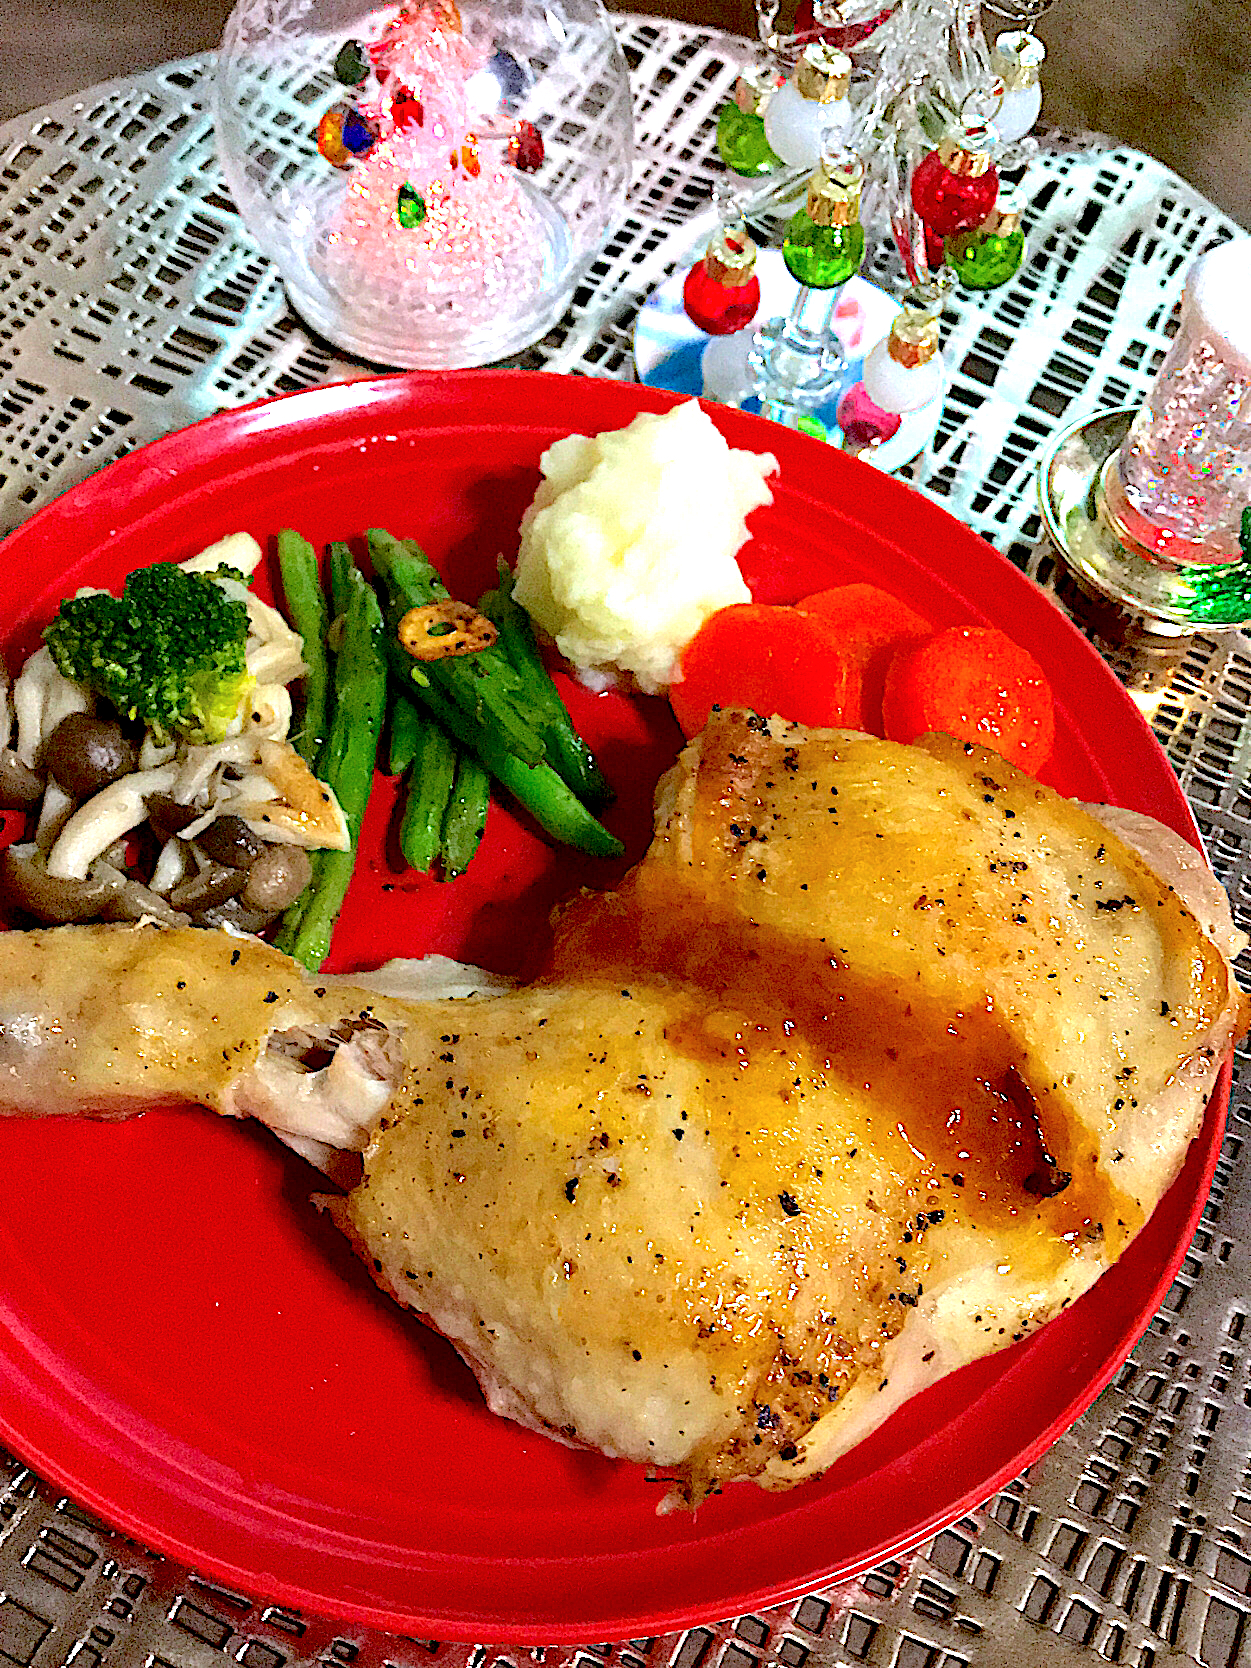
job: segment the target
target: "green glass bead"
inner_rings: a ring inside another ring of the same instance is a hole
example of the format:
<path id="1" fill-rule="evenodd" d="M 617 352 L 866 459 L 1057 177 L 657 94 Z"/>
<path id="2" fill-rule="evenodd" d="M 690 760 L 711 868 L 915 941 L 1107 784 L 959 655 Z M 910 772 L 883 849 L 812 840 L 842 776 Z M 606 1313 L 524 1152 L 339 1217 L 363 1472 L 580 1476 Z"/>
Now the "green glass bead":
<path id="1" fill-rule="evenodd" d="M 759 115 L 741 110 L 732 98 L 722 108 L 717 124 L 716 141 L 719 154 L 726 167 L 745 177 L 763 176 L 783 165 L 769 145 L 765 136 L 763 120 Z"/>
<path id="2" fill-rule="evenodd" d="M 406 182 L 399 189 L 397 196 L 396 218 L 400 226 L 405 229 L 415 229 L 423 223 L 427 215 L 427 206 L 425 200 L 410 183 Z"/>
<path id="3" fill-rule="evenodd" d="M 974 289 L 990 289 L 1008 282 L 1022 265 L 1025 249 L 1024 232 L 1018 227 L 1007 235 L 983 234 L 976 230 L 951 235 L 945 239 L 944 247 L 947 261 L 964 286 Z"/>
<path id="4" fill-rule="evenodd" d="M 813 414 L 805 413 L 799 416 L 796 423 L 796 427 L 798 431 L 823 442 L 828 440 L 828 431 L 821 419 Z"/>
<path id="5" fill-rule="evenodd" d="M 333 63 L 333 72 L 337 80 L 345 86 L 359 86 L 364 82 L 369 72 L 369 63 L 359 43 L 354 40 L 348 40 L 339 50 Z"/>
<path id="6" fill-rule="evenodd" d="M 863 227 L 858 220 L 843 226 L 818 226 L 804 209 L 799 209 L 789 222 L 783 247 L 785 264 L 796 281 L 815 289 L 833 288 L 845 282 L 858 271 L 864 257 L 865 243 Z"/>

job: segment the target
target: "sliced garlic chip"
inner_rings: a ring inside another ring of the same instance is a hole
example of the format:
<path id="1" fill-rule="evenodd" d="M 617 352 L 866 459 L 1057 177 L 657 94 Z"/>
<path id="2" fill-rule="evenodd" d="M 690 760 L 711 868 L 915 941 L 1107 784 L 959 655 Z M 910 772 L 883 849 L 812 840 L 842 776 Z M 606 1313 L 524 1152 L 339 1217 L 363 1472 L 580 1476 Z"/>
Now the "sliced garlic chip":
<path id="1" fill-rule="evenodd" d="M 259 746 L 260 771 L 277 790 L 278 798 L 266 802 L 254 815 L 243 819 L 259 837 L 277 843 L 289 843 L 312 849 L 350 850 L 351 842 L 346 819 L 332 790 L 316 779 L 309 767 L 288 742 L 266 739 Z"/>

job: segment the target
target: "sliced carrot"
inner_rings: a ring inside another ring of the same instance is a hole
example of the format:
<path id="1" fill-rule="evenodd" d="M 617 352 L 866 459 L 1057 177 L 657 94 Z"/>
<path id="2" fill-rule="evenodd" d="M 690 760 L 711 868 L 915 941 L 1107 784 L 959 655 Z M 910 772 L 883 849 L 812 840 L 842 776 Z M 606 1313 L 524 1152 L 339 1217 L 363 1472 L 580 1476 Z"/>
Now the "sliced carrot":
<path id="1" fill-rule="evenodd" d="M 749 603 L 728 606 L 711 615 L 681 654 L 680 675 L 668 691 L 675 716 L 688 738 L 703 729 L 713 707 L 744 707 L 766 716 L 776 714 L 814 726 L 857 727 L 859 708 L 859 677 L 855 666 L 842 654 L 836 631 L 825 623 L 792 607 Z"/>
<path id="2" fill-rule="evenodd" d="M 885 589 L 868 583 L 858 582 L 830 588 L 803 598 L 795 606 L 800 610 L 823 619 L 837 630 L 841 652 L 860 668 L 862 680 L 862 708 L 859 725 L 873 733 L 881 733 L 882 701 L 886 676 L 892 658 L 899 648 L 934 634 L 933 624 Z"/>
<path id="3" fill-rule="evenodd" d="M 885 683 L 883 710 L 886 738 L 909 743 L 925 732 L 938 731 L 987 746 L 1031 774 L 1049 757 L 1055 734 L 1053 699 L 1045 674 L 1031 655 L 1000 631 L 990 628 L 954 627 L 899 651 L 892 661 Z"/>

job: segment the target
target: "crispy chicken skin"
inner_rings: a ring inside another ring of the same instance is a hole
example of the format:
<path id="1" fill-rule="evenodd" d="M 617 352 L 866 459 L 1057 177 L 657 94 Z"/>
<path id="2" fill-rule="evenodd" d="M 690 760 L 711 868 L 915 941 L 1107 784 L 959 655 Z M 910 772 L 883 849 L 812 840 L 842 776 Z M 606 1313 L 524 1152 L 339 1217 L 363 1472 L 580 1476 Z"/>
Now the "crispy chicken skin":
<path id="1" fill-rule="evenodd" d="M 504 995 L 412 1002 L 301 974 L 266 946 L 201 932 L 77 927 L 0 937 L 0 1104 L 15 1110 L 123 1112 L 172 1098 L 262 1117 L 289 1137 L 363 1149 L 364 1178 L 333 1210 L 383 1286 L 446 1334 L 476 1370 L 493 1409 L 563 1438 L 656 1466 L 688 1502 L 742 1475 L 782 1488 L 823 1469 L 925 1384 L 1039 1326 L 1082 1293 L 1132 1239 L 1180 1168 L 1222 1059 L 1249 1017 L 1230 970 L 1228 908 L 1177 861 L 1177 838 L 1148 825 L 1162 855 L 1143 861 L 1140 824 L 1121 834 L 984 751 L 935 736 L 912 748 L 735 713 L 718 715 L 660 786 L 654 845 L 615 894 L 586 894 L 564 909 L 539 978 Z"/>

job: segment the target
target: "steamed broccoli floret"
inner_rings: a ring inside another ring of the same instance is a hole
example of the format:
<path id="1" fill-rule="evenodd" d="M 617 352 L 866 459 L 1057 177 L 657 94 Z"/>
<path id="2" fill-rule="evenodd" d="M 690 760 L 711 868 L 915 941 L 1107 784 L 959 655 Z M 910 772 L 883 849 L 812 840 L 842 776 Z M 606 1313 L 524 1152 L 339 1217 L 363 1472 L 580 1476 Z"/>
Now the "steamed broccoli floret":
<path id="1" fill-rule="evenodd" d="M 161 743 L 177 736 L 199 743 L 221 740 L 238 710 L 241 700 L 253 683 L 244 662 L 249 618 L 244 602 L 229 597 L 210 574 L 186 571 L 174 563 L 159 563 L 128 575 L 121 598 L 101 592 L 65 600 L 43 636 L 61 673 L 109 700 L 124 716 L 141 721 Z M 223 566 L 216 571 L 247 583 L 239 571 Z"/>

